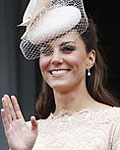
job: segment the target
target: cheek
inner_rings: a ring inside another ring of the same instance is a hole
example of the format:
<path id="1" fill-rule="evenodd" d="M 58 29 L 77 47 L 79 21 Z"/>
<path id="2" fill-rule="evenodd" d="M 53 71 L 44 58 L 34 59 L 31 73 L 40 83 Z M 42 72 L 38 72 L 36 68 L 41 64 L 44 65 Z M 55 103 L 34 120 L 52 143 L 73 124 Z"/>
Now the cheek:
<path id="1" fill-rule="evenodd" d="M 40 69 L 42 74 L 44 74 L 45 71 L 49 63 L 47 59 L 43 58 L 40 58 L 39 63 Z"/>
<path id="2" fill-rule="evenodd" d="M 83 66 L 84 68 L 85 64 L 85 59 L 86 61 L 85 57 L 86 59 L 85 55 L 81 54 L 78 54 L 74 55 L 74 57 L 72 56 L 68 58 L 67 59 L 67 63 L 69 63 L 69 66 L 77 68 L 81 68 Z"/>

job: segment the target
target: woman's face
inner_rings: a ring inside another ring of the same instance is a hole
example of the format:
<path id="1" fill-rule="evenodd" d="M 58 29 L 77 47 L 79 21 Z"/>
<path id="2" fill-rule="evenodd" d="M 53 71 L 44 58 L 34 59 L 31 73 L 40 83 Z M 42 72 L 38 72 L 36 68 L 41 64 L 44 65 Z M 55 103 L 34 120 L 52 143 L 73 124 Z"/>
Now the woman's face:
<path id="1" fill-rule="evenodd" d="M 94 63 L 93 61 L 93 57 L 92 59 L 91 56 L 94 57 L 94 52 L 93 52 L 90 54 L 86 52 L 86 48 L 84 42 L 79 38 L 81 37 L 75 38 L 71 33 L 67 33 L 66 35 L 60 37 L 48 44 L 47 43 L 43 45 L 43 46 L 41 49 L 40 66 L 41 72 L 45 81 L 47 82 L 49 86 L 55 90 L 64 91 L 69 90 L 75 87 L 81 85 L 79 84 L 85 83 L 86 73 L 86 69 L 90 68 Z"/>

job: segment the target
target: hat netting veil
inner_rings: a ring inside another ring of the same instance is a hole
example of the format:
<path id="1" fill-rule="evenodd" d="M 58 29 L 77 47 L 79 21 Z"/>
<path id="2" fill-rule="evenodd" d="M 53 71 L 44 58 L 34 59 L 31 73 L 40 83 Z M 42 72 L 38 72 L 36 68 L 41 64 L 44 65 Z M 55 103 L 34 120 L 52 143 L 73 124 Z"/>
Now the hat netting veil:
<path id="1" fill-rule="evenodd" d="M 20 26 L 26 26 L 26 30 L 23 36 L 21 37 L 20 48 L 25 58 L 30 60 L 32 59 L 36 59 L 40 57 L 40 51 L 41 45 L 46 42 L 48 43 L 49 42 L 55 38 L 56 38 L 70 31 L 75 28 L 81 34 L 85 32 L 88 26 L 88 20 L 84 7 L 83 0 L 31 0 L 24 14 L 23 18 L 23 22 Z M 75 34 L 73 31 L 72 36 L 76 36 L 76 32 Z"/>

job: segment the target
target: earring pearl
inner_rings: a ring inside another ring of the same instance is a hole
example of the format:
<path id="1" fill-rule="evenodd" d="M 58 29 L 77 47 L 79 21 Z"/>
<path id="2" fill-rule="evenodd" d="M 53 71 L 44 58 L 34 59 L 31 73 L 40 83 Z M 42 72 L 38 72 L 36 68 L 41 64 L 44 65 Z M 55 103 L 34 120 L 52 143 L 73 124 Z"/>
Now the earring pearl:
<path id="1" fill-rule="evenodd" d="M 89 68 L 88 71 L 88 76 L 91 76 L 91 73 Z"/>

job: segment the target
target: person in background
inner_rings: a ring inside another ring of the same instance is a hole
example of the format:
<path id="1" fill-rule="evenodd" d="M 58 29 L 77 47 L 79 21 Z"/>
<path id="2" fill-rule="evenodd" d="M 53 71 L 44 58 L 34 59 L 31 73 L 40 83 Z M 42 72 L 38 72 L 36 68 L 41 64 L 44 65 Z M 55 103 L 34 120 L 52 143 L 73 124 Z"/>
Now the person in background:
<path id="1" fill-rule="evenodd" d="M 96 26 L 92 20 L 88 18 L 85 12 L 83 2 L 82 0 L 31 0 L 24 14 L 22 26 L 26 26 L 26 30 L 23 36 L 20 45 L 21 50 L 26 59 L 39 59 L 39 64 L 43 79 L 42 89 L 36 104 L 36 108 L 40 119 L 37 121 L 33 115 L 29 122 L 25 122 L 24 117 L 21 112 L 19 105 L 15 96 L 4 95 L 2 99 L 3 107 L 1 110 L 1 114 L 6 135 L 11 150 L 99 150 L 120 150 L 120 104 L 104 86 L 104 81 L 106 69 L 104 62 L 98 48 L 98 41 Z"/>

